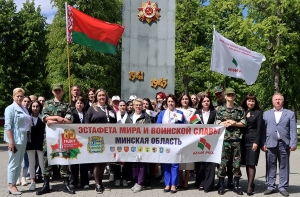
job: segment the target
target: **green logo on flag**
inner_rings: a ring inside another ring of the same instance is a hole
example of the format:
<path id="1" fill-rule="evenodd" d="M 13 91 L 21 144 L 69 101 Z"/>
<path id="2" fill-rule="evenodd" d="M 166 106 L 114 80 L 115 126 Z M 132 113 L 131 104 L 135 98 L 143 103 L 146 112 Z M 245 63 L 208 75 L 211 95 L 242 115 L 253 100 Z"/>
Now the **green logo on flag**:
<path id="1" fill-rule="evenodd" d="M 232 63 L 237 67 L 238 67 L 238 63 L 233 57 Z"/>

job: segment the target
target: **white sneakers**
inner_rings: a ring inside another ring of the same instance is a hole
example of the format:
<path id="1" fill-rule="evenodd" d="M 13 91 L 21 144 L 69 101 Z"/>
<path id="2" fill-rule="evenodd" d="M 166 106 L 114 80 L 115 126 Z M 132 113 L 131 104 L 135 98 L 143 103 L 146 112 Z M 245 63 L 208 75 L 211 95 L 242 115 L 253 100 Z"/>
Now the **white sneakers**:
<path id="1" fill-rule="evenodd" d="M 36 188 L 36 183 L 35 182 L 31 182 L 29 189 L 30 191 L 34 191 Z"/>
<path id="2" fill-rule="evenodd" d="M 120 180 L 116 180 L 115 182 L 115 186 L 119 187 L 121 183 L 121 181 Z"/>
<path id="3" fill-rule="evenodd" d="M 133 190 L 134 194 L 135 193 L 142 191 L 142 188 L 144 188 L 140 185 L 136 184 Z"/>
<path id="4" fill-rule="evenodd" d="M 84 189 L 89 189 L 89 185 L 84 185 Z"/>
<path id="5" fill-rule="evenodd" d="M 20 186 L 21 184 L 21 177 L 18 177 L 16 184 L 16 186 Z"/>
<path id="6" fill-rule="evenodd" d="M 109 178 L 109 182 L 113 182 L 114 180 L 114 174 L 110 174 Z"/>
<path id="7" fill-rule="evenodd" d="M 135 184 L 131 189 L 133 192 L 135 188 L 138 184 L 136 183 Z"/>
<path id="8" fill-rule="evenodd" d="M 28 181 L 27 183 L 25 177 L 21 177 L 23 178 L 19 177 L 16 183 L 17 186 L 23 185 L 21 186 L 27 186 L 28 185 Z"/>
<path id="9" fill-rule="evenodd" d="M 126 187 L 128 186 L 128 184 L 126 180 L 123 180 L 122 183 L 123 186 Z"/>

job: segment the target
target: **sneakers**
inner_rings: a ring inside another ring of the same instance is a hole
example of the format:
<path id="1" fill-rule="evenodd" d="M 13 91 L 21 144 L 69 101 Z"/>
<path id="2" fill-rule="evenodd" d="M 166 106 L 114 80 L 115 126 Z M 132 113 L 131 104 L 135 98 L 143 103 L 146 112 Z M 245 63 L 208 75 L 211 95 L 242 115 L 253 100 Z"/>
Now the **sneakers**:
<path id="1" fill-rule="evenodd" d="M 115 182 L 115 186 L 119 187 L 121 183 L 121 181 L 120 180 L 116 180 Z"/>
<path id="2" fill-rule="evenodd" d="M 84 188 L 85 189 L 89 189 L 89 185 L 84 185 L 83 189 Z"/>
<path id="3" fill-rule="evenodd" d="M 109 182 L 113 182 L 114 180 L 114 174 L 110 174 L 109 178 Z"/>
<path id="4" fill-rule="evenodd" d="M 16 186 L 20 186 L 21 184 L 21 177 L 20 177 L 17 179 Z"/>
<path id="5" fill-rule="evenodd" d="M 136 183 L 135 184 L 131 189 L 133 192 L 135 188 L 138 184 Z"/>
<path id="6" fill-rule="evenodd" d="M 31 182 L 29 189 L 31 191 L 35 191 L 36 187 L 36 183 L 35 182 Z"/>
<path id="7" fill-rule="evenodd" d="M 134 188 L 133 192 L 136 193 L 142 191 L 142 186 L 137 184 L 136 185 Z"/>
<path id="8" fill-rule="evenodd" d="M 122 183 L 123 186 L 126 187 L 128 186 L 128 184 L 126 180 L 123 180 Z"/>
<path id="9" fill-rule="evenodd" d="M 26 180 L 25 177 L 22 177 L 21 180 L 22 186 L 27 186 L 29 184 Z"/>

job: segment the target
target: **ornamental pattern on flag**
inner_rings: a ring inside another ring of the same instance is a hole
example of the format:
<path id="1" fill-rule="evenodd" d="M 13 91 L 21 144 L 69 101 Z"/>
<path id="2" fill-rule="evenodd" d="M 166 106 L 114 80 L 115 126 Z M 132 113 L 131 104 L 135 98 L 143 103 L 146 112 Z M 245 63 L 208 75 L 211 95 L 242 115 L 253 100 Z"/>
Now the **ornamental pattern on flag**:
<path id="1" fill-rule="evenodd" d="M 243 46 L 239 46 L 230 40 L 224 37 L 216 31 L 214 31 L 213 42 L 213 46 L 211 60 L 211 70 L 222 74 L 227 76 L 244 79 L 248 85 L 252 85 L 257 79 L 262 62 L 266 60 L 265 56 L 259 53 L 250 50 Z"/>

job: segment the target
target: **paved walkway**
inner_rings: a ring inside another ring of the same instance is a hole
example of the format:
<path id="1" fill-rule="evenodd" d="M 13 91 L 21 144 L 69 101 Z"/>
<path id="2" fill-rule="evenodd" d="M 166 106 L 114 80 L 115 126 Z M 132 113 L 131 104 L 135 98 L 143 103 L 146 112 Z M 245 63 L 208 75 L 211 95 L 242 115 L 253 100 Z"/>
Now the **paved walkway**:
<path id="1" fill-rule="evenodd" d="M 112 191 L 106 191 L 102 194 L 97 195 L 93 189 L 76 191 L 76 194 L 72 196 L 89 197 L 99 196 L 122 197 L 138 196 L 149 197 L 171 196 L 194 197 L 207 197 L 205 196 L 214 197 L 219 196 L 216 190 L 209 193 L 204 193 L 203 191 L 199 191 L 193 187 L 194 178 L 190 178 L 190 189 L 186 191 L 180 191 L 175 194 L 164 193 L 163 190 L 164 186 L 157 181 L 152 179 L 152 188 L 149 188 L 139 193 L 134 194 L 130 189 L 132 184 L 129 184 L 130 187 L 126 188 L 120 187 L 114 187 L 112 183 L 105 183 L 111 187 L 112 187 Z M 291 196 L 300 197 L 300 150 L 291 153 L 290 186 L 288 190 Z M 0 196 L 10 196 L 7 191 L 6 176 L 8 156 L 6 144 L 0 144 L 0 173 L 1 177 L 0 182 Z M 264 196 L 263 192 L 267 187 L 264 180 L 265 170 L 265 156 L 262 152 L 260 159 L 257 169 L 257 173 L 255 182 L 256 186 L 255 190 L 256 194 L 253 196 Z M 71 196 L 71 195 L 62 192 L 62 181 L 52 182 L 54 192 L 42 196 L 60 197 Z M 26 197 L 30 197 L 35 196 L 35 192 L 28 191 L 29 186 L 19 186 L 18 188 L 23 192 L 22 196 Z M 247 183 L 246 176 L 245 167 L 242 167 L 242 171 L 243 175 L 241 181 L 241 186 L 244 191 Z M 231 197 L 238 196 L 231 191 L 227 191 L 224 196 L 229 196 Z M 275 193 L 269 196 L 275 197 L 282 196 L 280 193 Z M 94 181 L 91 179 L 90 184 L 91 188 L 94 188 Z M 37 184 L 37 188 L 42 187 L 42 183 Z"/>

